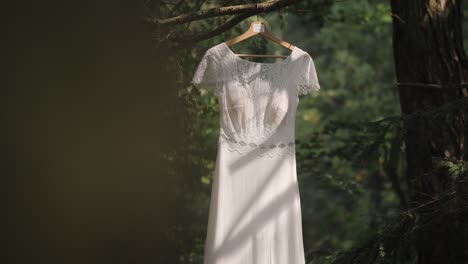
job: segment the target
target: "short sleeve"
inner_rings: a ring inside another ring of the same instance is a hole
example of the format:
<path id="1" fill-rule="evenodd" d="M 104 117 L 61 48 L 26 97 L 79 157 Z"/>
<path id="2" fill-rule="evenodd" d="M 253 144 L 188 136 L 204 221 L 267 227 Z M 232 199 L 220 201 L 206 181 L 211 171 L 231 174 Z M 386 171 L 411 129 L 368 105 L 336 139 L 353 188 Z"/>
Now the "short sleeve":
<path id="1" fill-rule="evenodd" d="M 319 92 L 320 88 L 314 62 L 309 54 L 305 53 L 302 60 L 301 67 L 299 70 L 299 75 L 298 79 L 297 88 L 298 95 L 304 95 L 313 92 Z"/>
<path id="2" fill-rule="evenodd" d="M 215 54 L 213 54 L 211 50 L 207 50 L 198 65 L 192 78 L 191 83 L 195 85 L 195 87 L 200 88 L 204 88 L 212 92 L 216 95 L 220 94 L 219 93 L 221 79 L 221 75 L 220 62 L 216 58 Z"/>

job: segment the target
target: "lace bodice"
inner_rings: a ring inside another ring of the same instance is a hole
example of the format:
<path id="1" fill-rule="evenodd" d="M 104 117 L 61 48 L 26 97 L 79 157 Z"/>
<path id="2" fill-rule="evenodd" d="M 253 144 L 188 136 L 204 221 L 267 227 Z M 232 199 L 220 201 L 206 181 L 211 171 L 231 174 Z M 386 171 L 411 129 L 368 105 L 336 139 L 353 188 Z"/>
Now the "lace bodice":
<path id="1" fill-rule="evenodd" d="M 300 95 L 320 90 L 314 63 L 310 55 L 296 46 L 287 58 L 278 63 L 259 63 L 246 60 L 238 56 L 223 42 L 208 49 L 200 61 L 191 81 L 197 87 L 206 88 L 217 96 L 220 111 L 219 120 L 220 127 L 219 140 L 220 145 L 240 154 L 248 153 L 271 157 L 295 153 L 295 117 Z"/>

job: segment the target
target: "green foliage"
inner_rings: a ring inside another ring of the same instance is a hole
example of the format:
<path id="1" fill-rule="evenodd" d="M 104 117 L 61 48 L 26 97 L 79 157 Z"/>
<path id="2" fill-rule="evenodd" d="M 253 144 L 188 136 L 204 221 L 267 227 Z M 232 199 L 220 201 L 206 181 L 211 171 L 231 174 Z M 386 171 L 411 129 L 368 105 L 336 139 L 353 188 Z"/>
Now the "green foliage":
<path id="1" fill-rule="evenodd" d="M 312 234 L 306 234 L 305 241 L 306 248 L 311 252 L 319 252 L 324 248 L 331 250 L 345 250 L 351 248 L 367 238 L 371 231 L 371 223 L 378 222 L 379 213 L 383 214 L 380 218 L 395 211 L 398 203 L 384 169 L 386 159 L 382 158 L 391 147 L 393 122 L 379 122 L 383 117 L 398 115 L 398 103 L 393 85 L 394 79 L 391 40 L 391 22 L 388 3 L 365 1 L 339 1 L 332 5 L 328 14 L 323 17 L 325 24 L 316 32 L 312 33 L 303 46 L 310 47 L 308 51 L 314 59 L 321 89 L 318 93 L 301 97 L 296 126 L 296 137 L 298 141 L 298 170 L 303 208 L 303 221 L 305 229 L 321 230 Z M 382 180 L 382 186 L 372 187 L 372 181 L 375 177 Z M 381 197 L 380 205 L 373 201 L 374 192 Z M 377 212 L 369 210 L 374 207 Z M 399 171 L 398 165 L 394 168 Z"/>
<path id="2" fill-rule="evenodd" d="M 416 257 L 416 253 L 413 246 L 415 242 L 418 231 L 422 229 L 439 230 L 442 228 L 449 228 L 443 223 L 452 223 L 456 225 L 461 225 L 460 221 L 464 221 L 462 215 L 467 215 L 468 211 L 468 204 L 466 198 L 468 184 L 468 163 L 461 161 L 456 161 L 445 159 L 436 160 L 437 169 L 444 169 L 449 168 L 450 174 L 455 180 L 452 187 L 448 189 L 445 193 L 432 202 L 400 212 L 390 217 L 383 222 L 378 230 L 373 232 L 366 240 L 349 250 L 335 251 L 311 251 L 308 256 L 309 264 L 315 263 L 320 264 L 328 263 L 331 264 L 357 264 L 370 263 L 374 264 L 389 263 L 399 263 L 403 264 L 415 263 Z M 432 214 L 432 216 L 424 219 L 430 219 L 422 221 L 415 212 L 424 210 L 426 214 Z M 468 234 L 468 230 L 464 231 Z M 426 209 L 430 206 L 429 210 Z"/>

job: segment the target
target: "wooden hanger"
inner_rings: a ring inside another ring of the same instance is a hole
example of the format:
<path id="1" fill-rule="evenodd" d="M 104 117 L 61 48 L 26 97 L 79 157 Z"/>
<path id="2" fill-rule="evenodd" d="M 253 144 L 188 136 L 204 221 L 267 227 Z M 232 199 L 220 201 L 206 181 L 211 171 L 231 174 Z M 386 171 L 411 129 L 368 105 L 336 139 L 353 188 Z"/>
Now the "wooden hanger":
<path id="1" fill-rule="evenodd" d="M 232 39 L 225 42 L 226 45 L 229 46 L 242 41 L 258 34 L 267 38 L 292 51 L 294 47 L 293 45 L 285 41 L 278 38 L 272 34 L 268 30 L 263 22 L 259 21 L 251 23 L 248 30 L 242 34 Z M 282 58 L 286 58 L 289 56 L 281 55 L 274 55 L 252 54 L 234 54 L 243 57 L 267 57 Z"/>

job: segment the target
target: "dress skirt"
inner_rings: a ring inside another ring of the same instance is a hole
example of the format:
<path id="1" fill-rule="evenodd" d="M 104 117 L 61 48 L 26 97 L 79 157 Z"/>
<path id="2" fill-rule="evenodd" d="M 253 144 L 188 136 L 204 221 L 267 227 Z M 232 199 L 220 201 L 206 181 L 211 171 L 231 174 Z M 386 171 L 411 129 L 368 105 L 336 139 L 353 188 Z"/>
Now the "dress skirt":
<path id="1" fill-rule="evenodd" d="M 301 208 L 296 168 L 296 161 L 294 145 L 292 153 L 281 156 L 259 156 L 252 153 L 239 153 L 226 147 L 220 138 L 218 142 L 218 150 L 211 192 L 210 207 L 204 253 L 204 264 L 305 264 L 302 231 Z"/>

